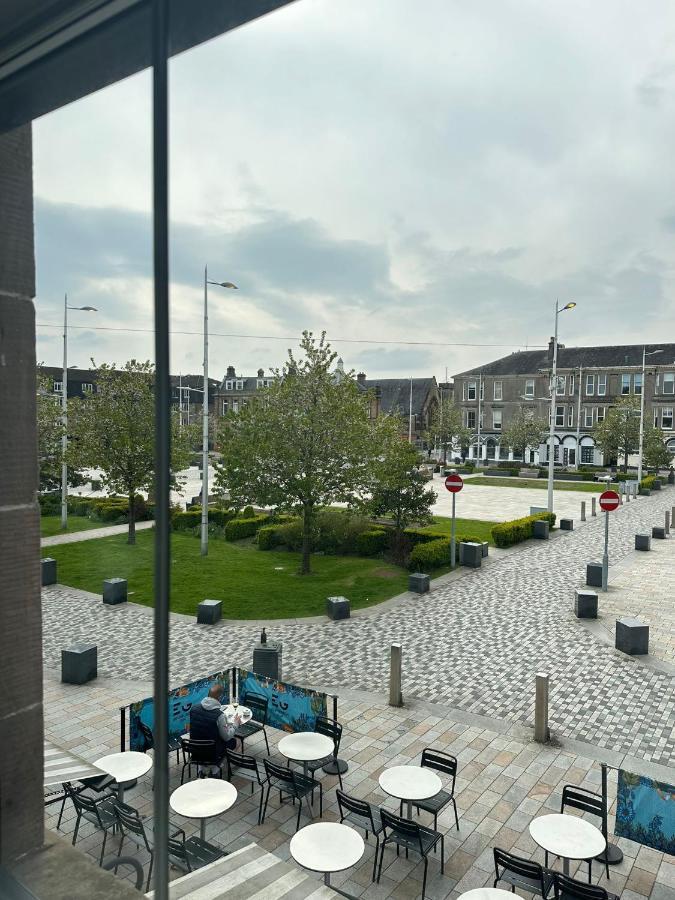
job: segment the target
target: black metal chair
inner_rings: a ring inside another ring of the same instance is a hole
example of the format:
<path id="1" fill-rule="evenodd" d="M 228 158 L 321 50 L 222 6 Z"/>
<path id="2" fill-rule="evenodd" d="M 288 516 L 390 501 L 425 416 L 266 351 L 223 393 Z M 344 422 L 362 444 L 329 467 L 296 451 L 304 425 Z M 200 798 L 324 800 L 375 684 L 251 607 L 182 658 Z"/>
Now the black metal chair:
<path id="1" fill-rule="evenodd" d="M 323 814 L 323 788 L 319 781 L 309 776 L 305 776 L 287 767 L 281 766 L 266 758 L 263 762 L 267 778 L 267 787 L 260 822 L 264 822 L 270 794 L 272 789 L 278 790 L 281 804 L 284 795 L 290 796 L 295 804 L 295 799 L 299 800 L 296 827 L 296 832 L 299 827 L 302 808 L 302 799 L 306 798 L 309 813 L 312 817 L 310 802 L 308 795 L 313 795 L 314 790 L 319 790 L 320 818 Z"/>
<path id="2" fill-rule="evenodd" d="M 82 819 L 84 819 L 92 824 L 99 830 L 103 832 L 103 841 L 99 861 L 100 866 L 103 861 L 108 833 L 108 831 L 113 829 L 117 822 L 114 805 L 116 800 L 113 794 L 107 794 L 97 799 L 73 788 L 68 782 L 64 786 L 65 793 L 73 803 L 77 816 L 71 845 L 75 845 Z"/>
<path id="3" fill-rule="evenodd" d="M 141 752 L 146 752 L 155 748 L 154 736 L 153 732 L 147 724 L 139 720 L 139 728 L 144 739 L 144 745 Z M 178 765 L 180 762 L 180 753 L 182 746 L 180 737 L 173 737 L 169 736 L 168 747 L 169 752 L 176 752 L 177 760 Z"/>
<path id="4" fill-rule="evenodd" d="M 572 878 L 556 871 L 553 875 L 553 884 L 555 891 L 555 900 L 620 900 L 617 896 L 609 892 L 604 888 L 598 885 L 592 885 Z"/>
<path id="5" fill-rule="evenodd" d="M 79 794 L 87 790 L 91 790 L 97 793 L 106 793 L 108 788 L 115 784 L 114 779 L 108 775 L 102 775 L 79 780 L 74 787 L 74 782 L 64 782 L 59 790 L 51 791 L 45 795 L 45 806 L 61 801 L 61 805 L 56 827 L 59 831 L 64 811 L 65 805 L 69 795 L 66 789 L 66 784 L 75 792 Z"/>
<path id="6" fill-rule="evenodd" d="M 574 785 L 564 785 L 563 788 L 560 812 L 564 813 L 566 808 L 573 808 L 599 817 L 604 823 L 606 811 L 606 804 L 604 799 L 601 795 L 587 789 Z M 592 859 L 588 859 L 588 881 L 590 885 L 592 878 Z M 606 878 L 610 879 L 609 866 L 607 857 L 605 857 L 605 864 Z M 545 865 L 548 866 L 548 852 L 545 850 Z"/>
<path id="7" fill-rule="evenodd" d="M 496 887 L 499 881 L 504 881 L 511 885 L 512 893 L 518 887 L 529 893 L 539 894 L 546 900 L 553 883 L 553 876 L 537 862 L 522 858 L 498 848 L 493 848 L 496 878 L 492 886 Z"/>
<path id="8" fill-rule="evenodd" d="M 266 727 L 268 711 L 268 700 L 265 696 L 251 692 L 246 692 L 239 703 L 251 709 L 253 716 L 250 721 L 241 725 L 236 729 L 235 736 L 241 740 L 242 748 L 242 753 L 244 750 L 244 741 L 253 735 L 262 732 L 266 745 L 267 753 L 270 754 L 270 747 L 266 731 Z"/>
<path id="9" fill-rule="evenodd" d="M 117 857 L 121 857 L 122 849 L 125 839 L 129 839 L 135 844 L 149 853 L 150 861 L 146 886 L 146 891 L 149 891 L 154 861 L 154 833 L 149 823 L 142 820 L 138 811 L 124 803 L 114 800 L 113 804 L 115 816 L 121 832 L 120 842 Z M 185 842 L 185 834 L 183 830 L 170 824 L 175 829 L 169 834 L 170 839 L 174 839 L 180 834 Z"/>
<path id="10" fill-rule="evenodd" d="M 206 841 L 195 835 L 188 838 L 179 840 L 175 836 L 168 839 L 168 852 L 170 864 L 184 872 L 189 873 L 218 860 L 226 856 L 226 851 L 221 848 Z"/>
<path id="11" fill-rule="evenodd" d="M 251 781 L 251 793 L 253 794 L 256 783 L 261 787 L 258 817 L 258 825 L 261 821 L 262 809 L 265 786 L 267 780 L 266 776 L 261 778 L 260 770 L 256 759 L 252 756 L 241 754 L 233 750 L 226 749 L 226 757 L 228 769 L 228 780 L 232 781 L 233 774 Z"/>
<path id="12" fill-rule="evenodd" d="M 459 827 L 457 806 L 454 794 L 458 764 L 456 758 L 450 754 L 431 748 L 425 748 L 422 753 L 421 766 L 429 768 L 445 774 L 449 777 L 448 786 L 443 788 L 433 797 L 412 803 L 418 813 L 420 809 L 432 814 L 434 818 L 433 829 L 437 830 L 437 821 L 439 812 L 449 803 L 453 804 L 456 827 L 459 832 Z M 403 801 L 401 801 L 400 810 L 400 815 L 403 815 Z"/>
<path id="13" fill-rule="evenodd" d="M 376 844 L 373 866 L 372 880 L 375 881 L 380 844 L 380 836 L 383 830 L 382 820 L 379 809 L 375 809 L 366 801 L 353 797 L 336 788 L 336 793 L 340 814 L 340 822 L 347 821 L 365 829 L 365 837 L 367 841 L 370 831 L 375 836 Z"/>
<path id="14" fill-rule="evenodd" d="M 224 778 L 222 769 L 224 762 L 224 758 L 218 758 L 216 751 L 216 744 L 215 740 L 197 740 L 184 738 L 181 743 L 183 754 L 183 766 L 181 772 L 181 784 L 183 784 L 186 767 L 188 771 L 188 777 L 192 778 L 191 771 L 192 766 L 215 767 L 218 769 L 220 778 Z"/>
<path id="15" fill-rule="evenodd" d="M 308 769 L 313 776 L 317 771 L 330 762 L 337 758 L 342 736 L 342 725 L 334 720 L 321 716 L 317 716 L 315 726 L 315 732 L 330 738 L 333 742 L 334 746 L 333 752 L 327 756 L 317 760 L 313 760 L 306 763 Z M 343 788 L 342 778 L 338 767 L 338 776 L 340 787 Z M 296 760 L 293 764 L 299 764 Z"/>
<path id="16" fill-rule="evenodd" d="M 409 850 L 419 853 L 424 861 L 424 869 L 422 893 L 422 900 L 425 896 L 428 867 L 428 856 L 431 851 L 435 851 L 440 841 L 441 853 L 441 873 L 444 873 L 444 837 L 442 833 L 422 826 L 416 822 L 400 817 L 381 808 L 380 811 L 384 835 L 380 848 L 380 858 L 377 877 L 379 883 L 382 870 L 384 852 L 387 844 L 395 844 L 397 849 L 397 856 L 401 847 L 405 847 L 407 856 Z"/>

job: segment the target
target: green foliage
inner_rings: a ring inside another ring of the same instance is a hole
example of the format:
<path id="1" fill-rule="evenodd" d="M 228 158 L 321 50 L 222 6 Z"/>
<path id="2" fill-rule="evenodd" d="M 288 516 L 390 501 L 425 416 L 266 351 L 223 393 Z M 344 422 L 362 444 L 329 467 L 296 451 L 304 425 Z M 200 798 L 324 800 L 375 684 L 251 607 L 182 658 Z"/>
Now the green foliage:
<path id="1" fill-rule="evenodd" d="M 644 465 L 652 469 L 657 469 L 668 467 L 672 464 L 673 455 L 665 444 L 665 434 L 660 428 L 652 427 L 644 429 L 643 442 L 643 457 Z"/>
<path id="2" fill-rule="evenodd" d="M 61 442 L 63 433 L 63 420 L 62 399 L 60 395 L 53 392 L 51 378 L 50 380 L 38 366 L 37 377 L 37 398 L 36 402 L 39 478 L 40 491 L 54 489 L 60 485 L 62 456 Z"/>
<path id="3" fill-rule="evenodd" d="M 537 448 L 540 444 L 549 430 L 547 422 L 542 418 L 535 418 L 531 410 L 525 407 L 521 406 L 512 417 L 503 431 L 500 442 L 502 446 L 506 446 L 522 457 L 528 447 Z"/>
<path id="4" fill-rule="evenodd" d="M 257 539 L 258 549 L 262 551 L 271 550 L 282 545 L 281 534 L 284 525 L 277 524 L 264 526 L 259 528 L 257 534 Z"/>
<path id="5" fill-rule="evenodd" d="M 495 545 L 501 548 L 510 546 L 519 543 L 532 537 L 534 528 L 534 522 L 538 520 L 547 520 L 551 528 L 555 525 L 556 517 L 555 513 L 544 512 L 518 519 L 505 522 L 495 525 L 492 531 L 492 535 Z"/>
<path id="6" fill-rule="evenodd" d="M 656 480 L 656 476 L 652 475 L 650 476 L 646 476 L 640 481 L 639 486 L 639 490 L 651 490 L 654 488 L 654 484 Z"/>
<path id="7" fill-rule="evenodd" d="M 231 541 L 235 541 L 254 536 L 257 532 L 265 523 L 269 522 L 270 518 L 268 514 L 259 514 L 248 518 L 233 518 L 226 522 L 224 531 L 226 540 Z"/>
<path id="8" fill-rule="evenodd" d="M 314 517 L 311 539 L 311 551 L 334 555 L 373 555 L 384 551 L 388 546 L 392 529 L 374 526 L 366 519 L 349 510 L 326 508 L 318 511 Z M 292 551 L 301 550 L 303 541 L 303 524 L 301 518 L 295 517 L 288 521 L 265 526 L 258 531 L 258 549 L 269 550 L 283 546 Z"/>
<path id="9" fill-rule="evenodd" d="M 387 551 L 390 541 L 390 534 L 388 530 L 384 528 L 371 528 L 362 532 L 357 536 L 356 543 L 356 551 L 357 555 L 366 557 L 382 555 Z"/>
<path id="10" fill-rule="evenodd" d="M 452 451 L 453 444 L 458 443 L 463 446 L 467 446 L 471 438 L 471 432 L 463 426 L 461 409 L 455 404 L 449 392 L 441 392 L 438 405 L 434 409 L 427 433 L 425 436 L 429 444 L 433 446 L 439 445 L 443 450 L 444 459 L 446 459 L 448 451 Z"/>
<path id="11" fill-rule="evenodd" d="M 243 518 L 251 518 L 255 515 L 255 511 L 252 505 L 247 505 L 243 510 L 241 516 Z"/>
<path id="12" fill-rule="evenodd" d="M 432 540 L 426 543 L 421 543 L 414 547 L 408 559 L 408 568 L 412 571 L 420 571 L 425 572 L 450 564 L 451 552 L 451 539 L 437 536 Z M 483 543 L 483 539 L 480 535 L 457 534 L 455 540 L 455 561 L 459 561 L 459 545 L 464 542 Z"/>
<path id="13" fill-rule="evenodd" d="M 191 531 L 200 528 L 201 524 L 201 507 L 195 506 L 188 510 L 176 512 L 172 518 L 172 526 L 175 531 Z M 236 516 L 235 510 L 215 507 L 209 507 L 208 514 L 208 521 L 209 527 L 215 526 L 216 530 L 224 528 L 228 522 Z"/>
<path id="14" fill-rule="evenodd" d="M 596 424 L 593 429 L 593 436 L 596 443 L 602 450 L 605 460 L 623 457 L 623 468 L 626 472 L 628 465 L 628 456 L 638 451 L 639 445 L 640 421 L 640 400 L 632 395 L 620 399 L 616 405 L 608 409 L 604 420 Z"/>

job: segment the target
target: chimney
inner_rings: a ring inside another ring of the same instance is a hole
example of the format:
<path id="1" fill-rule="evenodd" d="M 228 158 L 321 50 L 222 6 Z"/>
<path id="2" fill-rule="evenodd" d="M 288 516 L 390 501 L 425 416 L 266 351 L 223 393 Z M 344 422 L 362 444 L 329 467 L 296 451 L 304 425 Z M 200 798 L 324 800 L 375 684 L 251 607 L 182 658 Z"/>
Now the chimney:
<path id="1" fill-rule="evenodd" d="M 259 368 L 257 371 L 257 377 L 259 378 L 263 378 L 264 376 L 264 370 L 263 368 Z"/>
<path id="2" fill-rule="evenodd" d="M 234 378 L 235 376 L 235 367 L 233 366 L 228 366 L 227 369 L 226 373 L 226 377 L 230 378 Z"/>
<path id="3" fill-rule="evenodd" d="M 363 372 L 359 372 L 357 375 L 357 382 L 362 385 L 364 385 L 366 380 L 366 374 Z"/>

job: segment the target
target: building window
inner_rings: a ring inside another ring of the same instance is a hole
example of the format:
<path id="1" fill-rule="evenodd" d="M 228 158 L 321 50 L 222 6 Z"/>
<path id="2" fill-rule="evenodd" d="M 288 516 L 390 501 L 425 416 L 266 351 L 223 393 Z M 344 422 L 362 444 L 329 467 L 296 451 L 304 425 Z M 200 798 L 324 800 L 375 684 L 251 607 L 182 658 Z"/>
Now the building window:
<path id="1" fill-rule="evenodd" d="M 566 381 L 566 377 L 558 375 L 556 377 L 556 396 L 565 396 Z"/>
<path id="2" fill-rule="evenodd" d="M 564 427 L 565 423 L 565 406 L 556 406 L 555 419 L 555 423 L 556 427 Z"/>
<path id="3" fill-rule="evenodd" d="M 607 374 L 598 374 L 597 379 L 597 394 L 600 396 L 606 396 L 607 378 Z"/>
<path id="4" fill-rule="evenodd" d="M 664 373 L 663 378 L 663 394 L 675 394 L 675 373 Z"/>
<path id="5" fill-rule="evenodd" d="M 502 430 L 502 410 L 492 410 L 493 422 L 493 430 Z"/>
<path id="6" fill-rule="evenodd" d="M 222 415 L 226 415 L 228 412 L 229 403 L 228 400 L 223 400 L 222 403 Z"/>
<path id="7" fill-rule="evenodd" d="M 494 388 L 493 392 L 493 396 L 494 400 L 498 400 L 501 401 L 502 399 L 503 384 L 502 381 L 495 381 L 493 386 Z"/>
<path id="8" fill-rule="evenodd" d="M 630 393 L 630 375 L 626 374 L 621 374 L 621 394 L 626 395 Z"/>
<path id="9" fill-rule="evenodd" d="M 586 376 L 586 396 L 593 396 L 595 392 L 595 376 L 591 374 Z"/>
<path id="10" fill-rule="evenodd" d="M 225 388 L 228 392 L 233 390 L 233 380 L 229 380 L 225 382 Z"/>
<path id="11" fill-rule="evenodd" d="M 243 380 L 237 380 L 236 383 L 236 390 L 243 390 L 244 386 L 244 384 Z"/>
<path id="12" fill-rule="evenodd" d="M 474 431 L 476 427 L 476 411 L 470 409 L 465 411 L 466 427 Z"/>
<path id="13" fill-rule="evenodd" d="M 599 423 L 603 421 L 604 421 L 605 415 L 605 407 L 597 407 L 596 412 L 596 421 Z"/>
<path id="14" fill-rule="evenodd" d="M 574 408 L 571 404 L 568 409 L 568 427 L 573 427 L 574 423 Z"/>
<path id="15" fill-rule="evenodd" d="M 594 458 L 594 450 L 593 446 L 582 446 L 580 453 L 580 460 L 582 464 L 593 464 Z"/>
<path id="16" fill-rule="evenodd" d="M 63 391 L 63 382 L 61 381 L 54 381 L 53 384 L 53 389 L 55 393 L 62 393 Z"/>
<path id="17" fill-rule="evenodd" d="M 672 430 L 673 426 L 673 408 L 662 408 L 661 413 L 661 428 L 663 429 Z"/>
<path id="18" fill-rule="evenodd" d="M 642 391 L 642 373 L 633 375 L 633 392 L 637 395 L 641 395 Z"/>
<path id="19" fill-rule="evenodd" d="M 93 384 L 91 383 L 83 383 L 82 385 L 82 389 L 84 393 L 92 393 L 93 391 Z"/>
<path id="20" fill-rule="evenodd" d="M 525 383 L 525 396 L 529 398 L 534 398 L 535 392 L 535 383 L 534 379 L 527 379 Z"/>
<path id="21" fill-rule="evenodd" d="M 268 387 L 270 383 L 269 379 L 263 378 L 258 378 L 257 381 L 256 385 L 258 389 L 262 388 L 266 388 Z"/>
<path id="22" fill-rule="evenodd" d="M 239 401 L 237 400 L 233 400 L 232 403 L 232 412 L 234 413 L 238 413 L 239 411 Z"/>
<path id="23" fill-rule="evenodd" d="M 572 373 L 568 376 L 569 382 L 569 395 L 572 396 L 574 395 L 575 387 L 575 377 Z"/>
<path id="24" fill-rule="evenodd" d="M 593 407 L 584 407 L 584 427 L 589 428 L 593 426 Z"/>

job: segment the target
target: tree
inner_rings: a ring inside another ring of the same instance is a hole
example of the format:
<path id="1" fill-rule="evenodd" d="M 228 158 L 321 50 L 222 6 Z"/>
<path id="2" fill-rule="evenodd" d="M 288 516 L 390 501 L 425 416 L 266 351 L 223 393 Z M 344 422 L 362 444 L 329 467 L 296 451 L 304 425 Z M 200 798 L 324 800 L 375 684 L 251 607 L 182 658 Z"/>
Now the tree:
<path id="1" fill-rule="evenodd" d="M 644 429 L 643 442 L 643 460 L 646 467 L 657 469 L 671 466 L 673 455 L 666 445 L 664 432 L 660 428 L 654 427 L 650 427 Z"/>
<path id="2" fill-rule="evenodd" d="M 394 526 L 394 557 L 400 562 L 404 552 L 403 532 L 411 523 L 428 524 L 431 520 L 430 508 L 436 500 L 436 493 L 427 483 L 417 468 L 418 456 L 416 449 L 408 442 L 401 438 L 402 423 L 396 416 L 382 417 L 377 424 L 378 432 L 376 443 L 380 450 L 380 454 L 373 463 L 370 495 L 362 505 L 373 516 L 391 516 Z"/>
<path id="3" fill-rule="evenodd" d="M 135 544 L 135 497 L 138 492 L 152 490 L 155 471 L 155 449 L 154 366 L 148 361 L 142 363 L 132 359 L 119 371 L 108 365 L 100 365 L 96 375 L 97 391 L 69 403 L 70 458 L 77 466 L 101 469 L 103 486 L 106 490 L 128 497 L 129 520 L 128 543 Z M 177 412 L 171 419 L 172 432 L 171 465 L 173 472 L 186 467 L 189 463 L 193 429 L 180 429 Z"/>
<path id="4" fill-rule="evenodd" d="M 361 390 L 353 377 L 336 378 L 331 369 L 337 355 L 332 351 L 323 333 L 318 341 L 311 332 L 304 331 L 300 346 L 305 358 L 297 359 L 289 349 L 287 363 L 281 371 L 276 370 L 274 382 L 237 414 L 223 418 L 218 441 L 223 461 L 217 466 L 216 482 L 238 505 L 253 504 L 297 512 L 302 516 L 303 530 L 301 574 L 309 574 L 312 525 L 317 507 L 338 502 L 351 502 L 366 489 L 369 465 L 374 451 L 373 436 L 375 428 L 369 417 L 370 397 Z"/>
<path id="5" fill-rule="evenodd" d="M 457 440 L 462 445 L 469 442 L 471 437 L 470 431 L 463 426 L 461 409 L 455 405 L 451 398 L 442 391 L 439 402 L 435 408 L 430 421 L 427 436 L 430 444 L 439 444 L 443 449 L 443 464 L 447 464 L 447 448 Z"/>
<path id="6" fill-rule="evenodd" d="M 60 395 L 55 393 L 51 389 L 50 379 L 38 367 L 37 380 L 37 430 L 38 444 L 39 486 L 41 491 L 56 489 L 60 485 L 61 475 L 62 451 L 61 444 L 63 432 L 63 409 Z"/>
<path id="7" fill-rule="evenodd" d="M 622 470 L 627 472 L 629 455 L 638 451 L 639 447 L 640 417 L 640 400 L 635 397 L 625 397 L 620 400 L 617 405 L 609 408 L 603 421 L 597 423 L 593 429 L 593 436 L 596 444 L 602 449 L 605 459 L 611 459 L 623 456 Z"/>
<path id="8" fill-rule="evenodd" d="M 536 448 L 542 443 L 549 429 L 547 422 L 542 418 L 535 417 L 531 410 L 521 406 L 514 415 L 503 430 L 500 443 L 510 448 L 516 456 L 524 456 L 526 448 Z"/>

